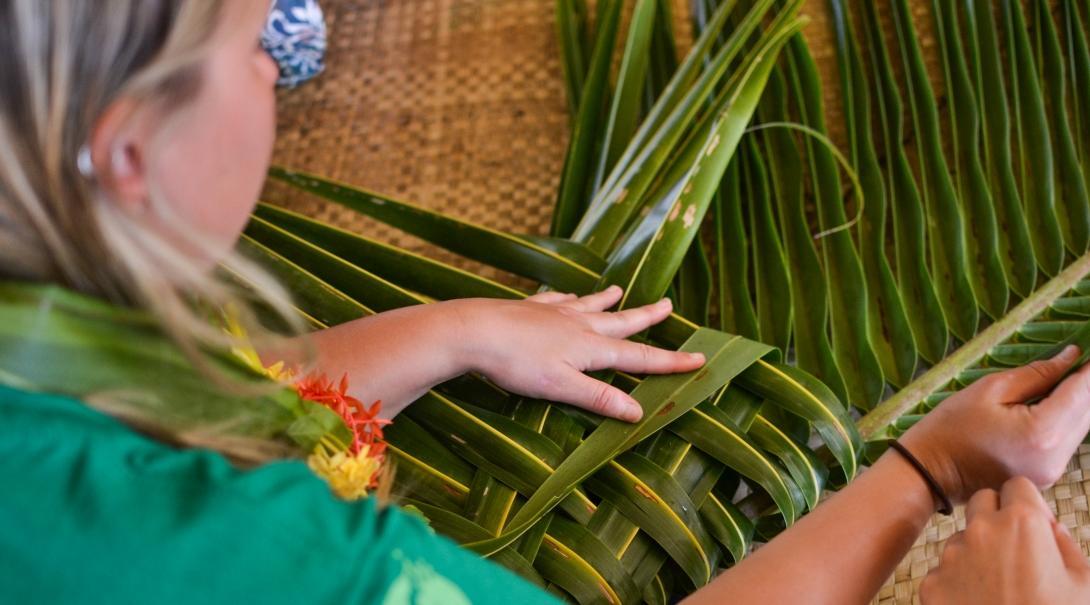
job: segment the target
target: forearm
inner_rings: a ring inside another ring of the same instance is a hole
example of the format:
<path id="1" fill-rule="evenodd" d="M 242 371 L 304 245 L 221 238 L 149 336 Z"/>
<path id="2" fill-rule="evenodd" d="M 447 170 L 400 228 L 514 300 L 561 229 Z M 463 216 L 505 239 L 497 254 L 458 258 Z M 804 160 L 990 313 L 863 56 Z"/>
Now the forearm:
<path id="1" fill-rule="evenodd" d="M 392 417 L 435 385 L 467 372 L 471 368 L 464 355 L 459 354 L 462 330 L 458 306 L 464 302 L 452 301 L 397 309 L 354 321 L 312 334 L 318 368 L 333 379 L 347 374 L 349 378 L 349 394 L 368 404 L 376 400 L 382 400 L 382 417 Z"/>
<path id="2" fill-rule="evenodd" d="M 864 604 L 869 602 L 915 541 L 935 509 L 935 503 L 924 481 L 908 463 L 895 452 L 889 452 L 851 484 L 822 504 L 789 529 L 691 597 L 686 604 L 740 602 L 759 602 L 768 605 L 804 602 L 818 604 Z"/>

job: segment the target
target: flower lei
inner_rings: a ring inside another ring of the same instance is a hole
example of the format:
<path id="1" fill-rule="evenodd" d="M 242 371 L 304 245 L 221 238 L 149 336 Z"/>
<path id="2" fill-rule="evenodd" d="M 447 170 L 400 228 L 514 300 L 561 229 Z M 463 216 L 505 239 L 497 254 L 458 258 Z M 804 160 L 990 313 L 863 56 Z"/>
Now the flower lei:
<path id="1" fill-rule="evenodd" d="M 345 444 L 330 436 L 324 436 L 306 459 L 311 470 L 328 483 L 335 494 L 347 500 L 361 499 L 377 486 L 382 473 L 386 446 L 381 428 L 391 422 L 378 417 L 382 401 L 375 401 L 368 407 L 357 399 L 348 395 L 348 378 L 346 373 L 337 384 L 322 372 L 314 372 L 297 380 L 294 372 L 281 361 L 267 366 L 263 364 L 240 324 L 228 312 L 225 322 L 227 331 L 239 344 L 231 348 L 232 353 L 249 367 L 275 381 L 293 387 L 301 399 L 321 405 L 336 413 L 342 420 L 352 436 L 351 444 Z"/>

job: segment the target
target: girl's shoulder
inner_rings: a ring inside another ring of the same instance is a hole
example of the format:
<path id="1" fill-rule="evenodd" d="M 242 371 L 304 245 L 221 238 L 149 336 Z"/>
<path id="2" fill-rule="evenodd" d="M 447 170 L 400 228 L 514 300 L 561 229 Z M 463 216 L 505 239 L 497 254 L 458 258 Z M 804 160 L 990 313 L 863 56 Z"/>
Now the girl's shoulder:
<path id="1" fill-rule="evenodd" d="M 418 519 L 369 499 L 350 503 L 339 500 L 300 461 L 282 461 L 243 471 L 212 451 L 175 448 L 149 438 L 70 397 L 22 391 L 0 386 L 0 482 L 5 488 L 0 500 L 0 559 L 11 582 L 0 583 L 0 602 L 192 602 L 251 602 L 494 603 L 517 595 L 527 603 L 551 602 L 546 593 L 436 535 Z"/>
<path id="2" fill-rule="evenodd" d="M 12 426 L 12 422 L 5 422 L 6 427 L 0 425 L 0 430 L 7 431 L 11 429 L 22 428 L 23 423 L 35 424 L 39 422 L 50 424 L 77 421 L 93 422 L 102 415 L 89 408 L 76 399 L 60 394 L 43 393 L 19 389 L 0 383 L 0 407 L 6 420 L 15 421 L 19 426 Z"/>

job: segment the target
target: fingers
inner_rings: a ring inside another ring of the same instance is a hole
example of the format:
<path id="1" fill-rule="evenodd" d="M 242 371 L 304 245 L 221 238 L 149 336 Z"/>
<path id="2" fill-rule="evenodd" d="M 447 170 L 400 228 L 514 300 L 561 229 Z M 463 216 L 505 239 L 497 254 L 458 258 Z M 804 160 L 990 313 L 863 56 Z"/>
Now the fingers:
<path id="1" fill-rule="evenodd" d="M 968 501 L 965 512 L 967 525 L 973 523 L 974 519 L 985 513 L 998 511 L 1000 503 L 999 493 L 992 489 L 983 489 L 976 492 Z"/>
<path id="2" fill-rule="evenodd" d="M 949 538 L 947 540 L 944 547 L 944 553 L 943 551 L 944 558 L 948 555 L 954 556 L 956 550 L 963 548 L 965 546 L 966 540 L 965 531 L 963 530 L 957 532 Z"/>
<path id="3" fill-rule="evenodd" d="M 592 328 L 600 334 L 614 338 L 627 338 L 663 321 L 669 316 L 672 310 L 672 304 L 670 300 L 664 298 L 656 303 L 649 305 L 612 313 L 594 313 L 588 317 Z"/>
<path id="4" fill-rule="evenodd" d="M 1038 509 L 1049 518 L 1053 518 L 1052 513 L 1037 487 L 1028 479 L 1024 477 L 1016 477 L 1005 482 L 1002 487 L 999 496 L 999 503 L 1002 508 L 1007 508 L 1016 505 L 1022 505 Z"/>
<path id="5" fill-rule="evenodd" d="M 578 298 L 575 294 L 552 291 L 547 291 L 527 297 L 523 300 L 543 304 L 556 304 L 575 300 Z"/>
<path id="6" fill-rule="evenodd" d="M 705 363 L 704 355 L 699 353 L 688 353 L 671 351 L 636 342 L 603 338 L 593 360 L 593 366 L 586 369 L 595 370 L 608 368 L 638 374 L 665 374 L 686 372 L 698 369 Z"/>
<path id="7" fill-rule="evenodd" d="M 642 417 L 643 411 L 639 403 L 629 395 L 617 388 L 573 370 L 556 383 L 552 391 L 546 395 L 549 399 L 574 405 L 600 415 L 630 422 L 638 421 Z"/>
<path id="8" fill-rule="evenodd" d="M 614 313 L 605 311 L 618 303 L 623 295 L 623 290 L 617 286 L 611 286 L 607 289 L 582 297 L 556 292 L 546 292 L 527 297 L 527 301 L 546 304 L 557 304 L 576 311 L 586 313 L 593 329 L 600 334 L 616 338 L 627 338 L 663 321 L 669 316 L 673 309 L 671 300 L 665 298 L 655 303 Z"/>
<path id="9" fill-rule="evenodd" d="M 585 312 L 600 312 L 610 308 L 617 304 L 620 300 L 623 294 L 623 290 L 617 286 L 610 286 L 609 288 L 592 294 L 574 299 L 563 303 L 563 305 L 575 310 Z"/>
<path id="10" fill-rule="evenodd" d="M 998 380 L 1003 380 L 1006 403 L 1020 403 L 1046 394 L 1064 375 L 1071 367 L 1078 357 L 1079 351 L 1078 347 L 1071 345 L 1052 358 L 1045 360 L 1038 360 L 1017 368 L 1011 369 L 996 375 Z"/>
<path id="11" fill-rule="evenodd" d="M 1042 569 L 1059 568 L 1062 563 L 1062 556 L 1055 538 L 1055 518 L 1040 492 L 1030 480 L 1023 477 L 1017 477 L 1006 482 L 1001 489 L 1000 496 L 1001 509 L 999 513 L 1000 521 L 995 525 L 999 531 L 1004 532 L 1009 543 L 1033 554 L 1034 564 Z"/>
<path id="12" fill-rule="evenodd" d="M 1054 521 L 1052 525 L 1056 544 L 1066 568 L 1073 570 L 1085 570 L 1090 566 L 1078 543 L 1070 534 L 1067 528 L 1063 524 L 1058 521 Z"/>

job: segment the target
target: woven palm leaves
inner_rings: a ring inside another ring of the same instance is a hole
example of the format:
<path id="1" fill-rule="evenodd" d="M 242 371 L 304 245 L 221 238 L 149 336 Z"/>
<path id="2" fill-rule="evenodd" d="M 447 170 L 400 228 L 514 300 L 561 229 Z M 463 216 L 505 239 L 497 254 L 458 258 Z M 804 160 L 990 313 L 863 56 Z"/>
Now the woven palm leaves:
<path id="1" fill-rule="evenodd" d="M 622 374 L 603 376 L 631 392 L 646 410 L 638 425 L 599 420 L 563 406 L 513 396 L 474 375 L 441 385 L 407 409 L 387 431 L 401 499 L 422 511 L 434 528 L 565 598 L 581 602 L 665 602 L 688 593 L 812 507 L 823 489 L 853 477 L 864 449 L 860 434 L 873 438 L 871 453 L 950 392 L 989 371 L 1049 354 L 1062 341 L 1086 342 L 1084 320 L 1090 313 L 1087 258 L 1085 159 L 1090 152 L 1090 117 L 1075 99 L 1090 86 L 1090 58 L 1085 39 L 1086 6 L 1062 3 L 1054 16 L 1046 4 L 964 0 L 923 5 L 940 47 L 942 71 L 929 75 L 906 0 L 809 2 L 807 11 L 828 11 L 835 33 L 839 80 L 824 82 L 799 30 L 801 0 L 699 0 L 691 11 L 698 35 L 685 60 L 677 61 L 666 0 L 557 0 L 557 22 L 572 116 L 572 132 L 550 237 L 507 234 L 307 174 L 275 168 L 271 176 L 475 260 L 558 290 L 587 293 L 613 283 L 626 287 L 625 308 L 671 295 L 679 312 L 644 337 L 653 343 L 706 352 L 709 365 L 695 374 L 643 379 Z M 338 324 L 373 312 L 456 297 L 522 298 L 526 292 L 263 203 L 240 246 L 265 263 L 296 291 L 299 308 L 316 327 Z M 848 144 L 840 157 L 825 138 L 822 85 L 839 89 Z M 868 413 L 856 424 L 847 405 Z"/>

